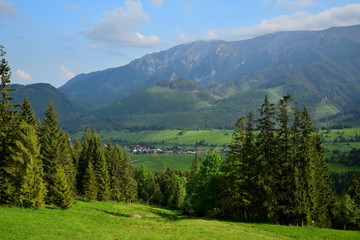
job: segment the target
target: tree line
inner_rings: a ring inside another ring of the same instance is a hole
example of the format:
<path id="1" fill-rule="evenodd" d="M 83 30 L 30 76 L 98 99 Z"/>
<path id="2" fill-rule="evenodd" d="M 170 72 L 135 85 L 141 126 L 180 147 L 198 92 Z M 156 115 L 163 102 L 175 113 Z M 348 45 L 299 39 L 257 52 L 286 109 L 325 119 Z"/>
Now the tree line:
<path id="1" fill-rule="evenodd" d="M 26 95 L 21 105 L 12 104 L 10 81 L 11 74 L 2 46 L 1 55 L 0 74 L 1 78 L 0 137 L 0 204 L 10 206 L 40 208 L 47 204 L 63 209 L 71 208 L 77 198 L 92 201 L 121 201 L 130 203 L 134 200 L 181 210 L 185 213 L 194 216 L 219 217 L 244 221 L 299 225 L 304 226 L 358 228 L 360 212 L 360 174 L 354 179 L 345 195 L 340 197 L 333 190 L 329 169 L 324 160 L 324 148 L 321 137 L 317 134 L 312 126 L 310 117 L 306 108 L 300 109 L 289 94 L 279 100 L 278 105 L 271 104 L 266 96 L 262 105 L 259 109 L 259 118 L 255 120 L 252 112 L 238 120 L 234 129 L 228 156 L 224 160 L 216 153 L 207 154 L 202 162 L 196 153 L 191 169 L 184 172 L 171 170 L 164 165 L 160 172 L 154 173 L 143 166 L 136 169 L 131 163 L 129 154 L 110 142 L 103 144 L 98 134 L 86 127 L 80 140 L 76 140 L 72 146 L 66 133 L 59 126 L 55 107 L 50 100 L 42 122 L 37 120 Z"/>

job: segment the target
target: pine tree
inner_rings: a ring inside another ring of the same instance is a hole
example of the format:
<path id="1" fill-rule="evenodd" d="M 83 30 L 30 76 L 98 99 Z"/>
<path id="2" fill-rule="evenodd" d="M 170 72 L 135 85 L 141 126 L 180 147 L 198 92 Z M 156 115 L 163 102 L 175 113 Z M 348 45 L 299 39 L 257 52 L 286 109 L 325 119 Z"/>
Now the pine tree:
<path id="1" fill-rule="evenodd" d="M 44 206 L 45 188 L 42 177 L 42 171 L 40 155 L 40 149 L 34 127 L 25 122 L 21 122 L 16 130 L 12 132 L 12 138 L 14 141 L 14 145 L 9 147 L 10 154 L 5 169 L 7 195 L 5 199 L 7 199 L 7 203 L 13 206 L 17 206 L 39 208 Z"/>
<path id="2" fill-rule="evenodd" d="M 226 187 L 224 191 L 226 201 L 227 211 L 233 213 L 233 217 L 245 220 L 248 208 L 250 204 L 250 200 L 249 189 L 247 185 L 249 177 L 249 168 L 247 154 L 244 149 L 245 145 L 246 138 L 245 129 L 245 118 L 241 117 L 235 125 L 232 139 L 232 143 L 229 147 L 229 151 L 228 160 L 225 168 L 226 176 Z"/>
<path id="3" fill-rule="evenodd" d="M 94 147 L 93 143 L 92 146 L 89 145 L 91 141 L 92 135 L 92 134 L 88 126 L 84 129 L 81 140 L 81 146 L 79 146 L 79 142 L 76 146 L 76 151 L 74 151 L 78 154 L 78 158 L 76 166 L 77 170 L 77 176 L 76 174 L 77 184 L 77 190 L 80 195 L 84 193 L 83 184 L 83 180 L 85 172 L 89 164 L 89 161 L 93 161 L 92 158 L 91 153 L 93 150 L 89 147 Z"/>
<path id="4" fill-rule="evenodd" d="M 60 131 L 60 140 L 59 138 L 60 146 L 60 163 L 61 163 L 66 175 L 67 179 L 67 181 L 72 192 L 72 193 L 74 197 L 77 191 L 76 188 L 76 168 L 73 162 L 72 151 L 70 143 L 69 138 L 66 132 L 62 131 Z"/>
<path id="5" fill-rule="evenodd" d="M 50 97 L 49 104 L 46 109 L 44 120 L 43 124 L 40 130 L 40 137 L 42 161 L 44 170 L 44 179 L 46 184 L 47 190 L 47 195 L 46 199 L 47 201 L 52 194 L 51 187 L 53 184 L 53 177 L 56 171 L 56 169 L 61 160 L 61 145 L 60 138 L 61 140 L 60 130 L 58 127 L 58 123 L 57 114 L 55 110 L 55 107 Z"/>
<path id="6" fill-rule="evenodd" d="M 18 119 L 16 118 L 17 112 L 16 108 L 20 106 L 11 102 L 15 99 L 9 95 L 16 90 L 10 88 L 10 84 L 11 70 L 5 57 L 6 52 L 4 51 L 4 47 L 0 44 L 0 58 L 1 56 L 0 71 L 1 82 L 0 89 L 1 98 L 0 105 L 0 204 L 5 203 L 9 201 L 7 198 L 9 191 L 15 191 L 10 188 L 7 182 L 6 170 L 5 169 L 8 163 L 10 154 L 9 147 L 14 145 L 14 140 L 11 135 L 13 131 L 17 128 L 18 123 Z"/>
<path id="7" fill-rule="evenodd" d="M 72 191 L 67 181 L 67 177 L 61 164 L 60 162 L 56 167 L 53 178 L 52 182 L 52 186 L 50 184 L 51 194 L 49 197 L 49 203 L 56 207 L 57 208 L 63 209 L 63 210 L 71 208 L 74 205 Z"/>
<path id="8" fill-rule="evenodd" d="M 130 159 L 128 152 L 126 152 L 123 158 L 123 159 L 121 167 L 121 181 L 122 187 L 121 185 L 123 200 L 127 203 L 131 203 L 131 201 L 136 199 L 137 195 L 137 183 L 135 179 L 135 173 L 134 168 L 131 164 Z"/>
<path id="9" fill-rule="evenodd" d="M 26 93 L 24 99 L 22 106 L 21 104 L 21 107 L 22 111 L 20 114 L 20 118 L 29 124 L 35 126 L 36 124 L 36 118 L 27 95 Z"/>
<path id="10" fill-rule="evenodd" d="M 95 201 L 97 198 L 98 191 L 96 178 L 95 173 L 93 166 L 92 161 L 89 161 L 82 180 L 83 182 L 82 184 L 83 188 L 83 192 L 84 198 L 90 201 Z"/>
<path id="11" fill-rule="evenodd" d="M 277 216 L 275 211 L 277 205 L 275 188 L 277 184 L 274 174 L 277 170 L 277 155 L 275 131 L 275 106 L 269 102 L 267 94 L 264 100 L 264 102 L 259 110 L 260 116 L 257 122 L 257 128 L 258 134 L 256 140 L 256 154 L 257 158 L 256 162 L 260 165 L 257 171 L 257 183 L 256 185 L 261 187 L 256 194 L 254 203 L 258 208 L 258 220 L 263 221 L 277 222 Z"/>
<path id="12" fill-rule="evenodd" d="M 122 155 L 122 151 L 120 147 L 118 146 L 111 147 L 111 144 L 110 147 L 111 155 L 109 152 L 108 157 L 109 159 L 111 156 L 111 160 L 107 162 L 111 165 L 109 166 L 110 184 L 110 195 L 112 200 L 116 201 L 120 201 L 121 199 L 121 169 Z"/>
<path id="13" fill-rule="evenodd" d="M 277 131 L 277 145 L 278 149 L 277 160 L 277 166 L 276 180 L 277 184 L 276 186 L 277 206 L 279 221 L 286 224 L 292 223 L 294 220 L 296 201 L 296 195 L 295 166 L 293 152 L 293 148 L 291 138 L 291 128 L 290 130 L 291 122 L 291 116 L 290 107 L 292 98 L 289 94 L 279 100 L 279 112 L 278 117 L 279 127 Z"/>
<path id="14" fill-rule="evenodd" d="M 312 143 L 314 148 L 313 155 L 311 161 L 311 196 L 312 206 L 311 213 L 311 217 L 315 224 L 315 226 L 322 227 L 329 227 L 331 226 L 329 214 L 330 212 L 330 207 L 333 202 L 333 191 L 332 184 L 330 176 L 330 171 L 324 159 L 325 153 L 325 149 L 321 137 L 318 135 L 314 135 Z"/>
<path id="15" fill-rule="evenodd" d="M 294 160 L 296 167 L 295 171 L 296 189 L 296 214 L 298 214 L 299 221 L 301 221 L 301 225 L 303 226 L 310 223 L 311 219 L 310 215 L 311 209 L 311 160 L 313 156 L 313 147 L 312 143 L 314 131 L 311 122 L 306 106 L 301 114 L 299 109 L 295 107 L 293 130 Z"/>
<path id="16" fill-rule="evenodd" d="M 107 164 L 105 157 L 104 150 L 100 137 L 96 132 L 96 130 L 94 130 L 91 138 L 89 143 L 90 157 L 91 161 L 93 161 L 94 168 L 97 181 L 98 191 L 98 200 L 102 201 L 106 201 L 109 200 L 110 196 L 110 181 Z"/>

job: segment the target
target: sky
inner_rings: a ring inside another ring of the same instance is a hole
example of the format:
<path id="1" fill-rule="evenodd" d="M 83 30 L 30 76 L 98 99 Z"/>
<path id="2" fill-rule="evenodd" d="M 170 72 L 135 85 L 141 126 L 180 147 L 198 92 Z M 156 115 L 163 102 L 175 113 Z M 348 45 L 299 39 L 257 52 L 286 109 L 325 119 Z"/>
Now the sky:
<path id="1" fill-rule="evenodd" d="M 12 70 L 11 83 L 29 84 L 42 82 L 49 83 L 56 87 L 60 87 L 73 77 L 81 73 L 87 73 L 125 65 L 136 59 L 148 54 L 165 50 L 180 44 L 201 40 L 220 40 L 233 41 L 253 38 L 262 35 L 282 31 L 309 30 L 320 30 L 335 26 L 346 26 L 360 24 L 360 1 L 343 0 L 185 0 L 47 0 L 0 0 L 0 45 L 4 46 L 7 53 L 5 56 Z"/>

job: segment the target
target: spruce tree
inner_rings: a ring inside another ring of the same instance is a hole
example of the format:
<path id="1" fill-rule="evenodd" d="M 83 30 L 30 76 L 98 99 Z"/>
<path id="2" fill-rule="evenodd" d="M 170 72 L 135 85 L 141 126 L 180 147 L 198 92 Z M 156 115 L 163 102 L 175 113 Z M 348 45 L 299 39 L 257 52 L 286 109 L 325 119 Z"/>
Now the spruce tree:
<path id="1" fill-rule="evenodd" d="M 101 201 L 105 201 L 109 200 L 110 196 L 110 181 L 107 164 L 105 157 L 104 149 L 99 135 L 96 132 L 96 130 L 94 130 L 91 138 L 89 144 L 90 158 L 93 163 L 96 177 L 97 181 L 98 190 L 98 194 L 97 198 Z"/>
<path id="2" fill-rule="evenodd" d="M 83 197 L 89 201 L 95 201 L 97 198 L 98 191 L 96 177 L 92 162 L 93 161 L 88 161 L 88 165 L 86 169 L 82 180 L 84 182 L 82 183 L 83 189 Z"/>
<path id="3" fill-rule="evenodd" d="M 67 178 L 67 181 L 72 192 L 72 193 L 74 197 L 77 191 L 76 188 L 76 168 L 73 162 L 72 149 L 70 143 L 69 138 L 66 132 L 62 131 L 60 131 L 60 140 L 59 138 L 60 146 L 60 163 L 61 163 Z"/>
<path id="4" fill-rule="evenodd" d="M 275 211 L 277 206 L 275 189 L 277 184 L 274 174 L 277 170 L 277 151 L 276 147 L 275 124 L 275 109 L 274 104 L 270 103 L 266 94 L 265 96 L 264 102 L 259 110 L 260 117 L 257 120 L 257 128 L 258 134 L 256 140 L 256 154 L 259 167 L 256 172 L 258 176 L 256 185 L 261 187 L 255 197 L 256 201 L 255 203 L 258 207 L 258 220 L 263 221 L 277 222 L 277 216 Z"/>
<path id="5" fill-rule="evenodd" d="M 110 150 L 109 151 L 113 152 L 110 154 L 109 152 L 108 157 L 112 159 L 108 162 L 110 166 L 109 165 L 110 185 L 110 195 L 112 200 L 115 201 L 120 201 L 121 199 L 121 169 L 122 155 L 122 151 L 120 147 L 118 146 L 111 147 L 111 144 L 110 146 Z"/>
<path id="6" fill-rule="evenodd" d="M 296 167 L 295 171 L 296 189 L 296 213 L 302 226 L 310 223 L 311 221 L 310 212 L 311 214 L 311 174 L 311 163 L 313 155 L 313 141 L 314 130 L 311 123 L 310 117 L 305 106 L 303 112 L 300 112 L 298 108 L 295 108 L 294 117 L 293 134 L 294 156 L 294 160 Z"/>
<path id="7" fill-rule="evenodd" d="M 52 183 L 50 186 L 51 191 L 51 195 L 49 197 L 49 203 L 56 207 L 64 210 L 72 207 L 74 203 L 73 200 L 73 194 L 69 184 L 68 185 L 66 174 L 60 162 L 56 167 L 53 178 Z"/>
<path id="8" fill-rule="evenodd" d="M 279 109 L 278 118 L 279 126 L 277 132 L 277 142 L 278 152 L 277 156 L 276 189 L 277 209 L 280 223 L 288 224 L 293 222 L 295 213 L 296 197 L 295 164 L 293 160 L 294 158 L 293 153 L 293 149 L 291 137 L 291 106 L 292 97 L 288 94 L 279 101 Z"/>
<path id="9" fill-rule="evenodd" d="M 45 186 L 42 177 L 42 170 L 40 154 L 40 149 L 34 127 L 25 122 L 21 122 L 16 130 L 13 131 L 11 136 L 14 141 L 14 145 L 9 146 L 9 152 L 10 154 L 5 169 L 7 196 L 4 198 L 8 200 L 7 204 L 14 206 L 17 206 L 39 208 L 44 206 Z"/>
<path id="10" fill-rule="evenodd" d="M 58 127 L 58 123 L 57 114 L 55 110 L 55 107 L 50 97 L 49 104 L 46 109 L 43 124 L 40 130 L 40 137 L 42 161 L 44 170 L 44 179 L 46 184 L 48 197 L 47 195 L 47 201 L 52 194 L 51 187 L 53 184 L 53 178 L 55 174 L 57 167 L 61 160 L 61 145 L 60 138 L 61 140 L 60 130 Z"/>
<path id="11" fill-rule="evenodd" d="M 76 151 L 74 151 L 78 153 L 78 158 L 76 168 L 77 166 L 77 173 L 76 177 L 77 181 L 77 188 L 78 194 L 82 195 L 84 193 L 83 184 L 83 180 L 85 172 L 89 164 L 89 161 L 93 161 L 92 158 L 91 153 L 93 150 L 89 148 L 91 147 L 93 148 L 94 147 L 93 143 L 90 147 L 91 138 L 92 138 L 92 134 L 88 126 L 87 126 L 84 131 L 82 135 L 81 142 L 81 146 L 79 146 L 79 142 L 76 146 Z"/>
<path id="12" fill-rule="evenodd" d="M 5 57 L 6 52 L 4 51 L 4 47 L 0 44 L 0 55 L 1 59 L 0 66 L 0 75 L 1 79 L 0 92 L 1 96 L 0 107 L 0 204 L 5 203 L 9 201 L 7 198 L 9 191 L 13 191 L 8 184 L 7 179 L 6 172 L 5 168 L 8 163 L 10 154 L 9 147 L 14 145 L 14 140 L 11 135 L 13 131 L 17 128 L 18 123 L 18 119 L 16 118 L 18 105 L 11 102 L 15 99 L 10 94 L 16 90 L 10 88 L 10 84 L 11 70 Z"/>
<path id="13" fill-rule="evenodd" d="M 244 149 L 245 145 L 246 138 L 245 129 L 245 118 L 241 117 L 235 125 L 232 138 L 232 143 L 229 147 L 229 151 L 228 160 L 225 168 L 226 176 L 226 185 L 224 191 L 226 201 L 227 211 L 233 213 L 233 217 L 245 220 L 247 210 L 250 204 L 250 198 L 248 185 L 247 185 L 249 177 L 249 168 L 247 154 Z"/>
<path id="14" fill-rule="evenodd" d="M 21 104 L 21 110 L 22 110 L 20 114 L 20 118 L 29 124 L 35 126 L 36 124 L 36 118 L 34 113 L 30 102 L 26 93 L 24 99 L 22 106 Z"/>
<path id="15" fill-rule="evenodd" d="M 137 195 L 137 183 L 135 179 L 135 171 L 130 161 L 130 157 L 128 153 L 129 152 L 125 152 L 121 166 L 121 188 L 122 196 L 123 200 L 127 203 L 131 203 L 131 201 L 136 199 Z"/>
<path id="16" fill-rule="evenodd" d="M 312 142 L 314 147 L 313 156 L 311 162 L 311 189 L 311 200 L 312 202 L 311 217 L 315 224 L 315 226 L 322 227 L 331 227 L 329 212 L 330 214 L 330 208 L 333 202 L 333 197 L 334 193 L 330 176 L 330 171 L 324 159 L 325 155 L 325 149 L 323 145 L 323 141 L 319 135 L 315 135 Z"/>

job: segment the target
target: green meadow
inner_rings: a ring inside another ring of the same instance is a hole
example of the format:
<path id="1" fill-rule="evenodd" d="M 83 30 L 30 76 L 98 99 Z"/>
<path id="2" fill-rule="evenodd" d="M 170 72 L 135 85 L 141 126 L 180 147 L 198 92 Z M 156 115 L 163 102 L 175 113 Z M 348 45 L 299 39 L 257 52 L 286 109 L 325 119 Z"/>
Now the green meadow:
<path id="1" fill-rule="evenodd" d="M 349 239 L 360 239 L 360 232 L 329 229 L 324 229 L 308 227 L 286 226 L 251 223 L 245 223 L 203 218 L 191 218 L 182 215 L 175 211 L 157 207 L 139 204 L 129 204 L 110 202 L 96 202 L 92 203 L 80 201 L 70 210 L 58 210 L 49 206 L 39 210 L 16 208 L 0 207 L 0 239 L 14 240 L 29 239 L 43 240 L 72 239 L 97 240 L 106 239 L 110 240 L 119 239 Z M 134 215 L 141 216 L 141 218 L 134 218 Z"/>

